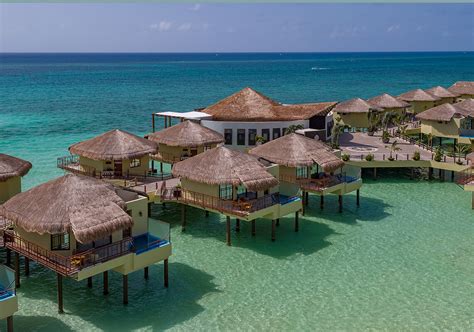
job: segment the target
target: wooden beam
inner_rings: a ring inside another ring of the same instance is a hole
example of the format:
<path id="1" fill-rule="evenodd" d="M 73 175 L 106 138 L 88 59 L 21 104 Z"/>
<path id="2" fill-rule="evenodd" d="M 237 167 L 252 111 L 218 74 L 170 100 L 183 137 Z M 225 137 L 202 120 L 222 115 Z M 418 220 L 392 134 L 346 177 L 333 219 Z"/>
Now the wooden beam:
<path id="1" fill-rule="evenodd" d="M 25 271 L 25 275 L 28 276 L 29 276 L 30 272 L 29 263 L 30 261 L 28 257 L 24 257 Z"/>
<path id="2" fill-rule="evenodd" d="M 165 259 L 164 262 L 164 287 L 167 288 L 169 287 L 168 270 L 168 259 Z"/>
<path id="3" fill-rule="evenodd" d="M 251 223 L 251 235 L 254 236 L 256 235 L 256 227 L 255 220 L 252 220 Z M 474 199 L 473 200 L 474 202 Z"/>
<path id="4" fill-rule="evenodd" d="M 271 231 L 271 241 L 273 242 L 275 241 L 276 227 L 276 223 L 274 219 L 272 220 Z"/>
<path id="5" fill-rule="evenodd" d="M 13 332 L 13 316 L 8 316 L 7 319 L 7 332 Z"/>
<path id="6" fill-rule="evenodd" d="M 144 268 L 144 276 L 145 280 L 148 280 L 149 278 L 149 270 L 148 266 Z"/>
<path id="7" fill-rule="evenodd" d="M 58 304 L 58 313 L 62 314 L 63 312 L 64 314 L 63 305 L 63 287 L 62 278 L 63 278 L 61 274 L 57 273 L 57 286 Z"/>
<path id="8" fill-rule="evenodd" d="M 240 219 L 236 219 L 236 225 L 235 230 L 236 232 L 240 232 Z"/>
<path id="9" fill-rule="evenodd" d="M 128 275 L 123 275 L 123 304 L 126 305 L 128 304 Z"/>
<path id="10" fill-rule="evenodd" d="M 104 271 L 103 274 L 103 293 L 104 295 L 108 295 L 109 293 L 108 276 L 108 271 Z"/>
<path id="11" fill-rule="evenodd" d="M 228 216 L 226 216 L 226 241 L 228 246 L 231 246 L 231 224 L 230 217 Z"/>
<path id="12" fill-rule="evenodd" d="M 298 232 L 299 230 L 299 214 L 297 210 L 295 213 L 295 232 Z"/>
<path id="13" fill-rule="evenodd" d="M 15 255 L 15 284 L 16 288 L 20 288 L 20 257 L 19 253 L 16 252 Z"/>

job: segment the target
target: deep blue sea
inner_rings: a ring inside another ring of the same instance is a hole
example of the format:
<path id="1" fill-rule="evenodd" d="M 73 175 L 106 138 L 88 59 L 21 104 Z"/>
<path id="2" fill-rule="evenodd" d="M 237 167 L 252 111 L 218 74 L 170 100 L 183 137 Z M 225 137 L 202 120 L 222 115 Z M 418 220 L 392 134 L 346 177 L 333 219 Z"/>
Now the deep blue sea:
<path id="1" fill-rule="evenodd" d="M 213 103 L 247 86 L 253 87 L 270 97 L 285 103 L 335 101 L 356 97 L 367 98 L 384 92 L 398 94 L 414 88 L 428 88 L 435 85 L 448 86 L 459 80 L 474 80 L 474 53 L 258 53 L 216 54 L 0 54 L 0 152 L 13 154 L 32 161 L 35 167 L 25 181 L 26 188 L 62 173 L 54 168 L 56 157 L 67 154 L 68 145 L 114 128 L 119 128 L 143 135 L 151 129 L 151 113 L 164 110 L 187 111 Z"/>

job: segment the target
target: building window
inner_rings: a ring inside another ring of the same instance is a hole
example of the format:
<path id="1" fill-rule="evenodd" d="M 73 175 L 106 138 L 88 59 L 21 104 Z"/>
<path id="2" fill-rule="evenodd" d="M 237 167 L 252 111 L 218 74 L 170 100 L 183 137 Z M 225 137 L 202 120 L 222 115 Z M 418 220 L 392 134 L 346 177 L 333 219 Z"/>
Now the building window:
<path id="1" fill-rule="evenodd" d="M 140 159 L 132 159 L 130 162 L 130 168 L 133 168 L 140 167 L 141 164 Z"/>
<path id="2" fill-rule="evenodd" d="M 225 144 L 227 145 L 231 145 L 233 144 L 232 133 L 232 129 L 225 129 L 224 132 Z"/>
<path id="3" fill-rule="evenodd" d="M 222 185 L 219 185 L 219 198 L 225 200 L 232 200 L 233 198 L 233 188 L 231 184 L 226 184 Z"/>
<path id="4" fill-rule="evenodd" d="M 248 132 L 248 145 L 252 146 L 256 144 L 257 129 L 249 129 Z"/>
<path id="5" fill-rule="evenodd" d="M 245 145 L 245 129 L 237 129 L 237 145 Z"/>
<path id="6" fill-rule="evenodd" d="M 190 151 L 191 156 L 196 156 L 198 154 L 197 149 L 198 148 L 191 148 Z"/>
<path id="7" fill-rule="evenodd" d="M 68 233 L 65 233 L 61 234 L 55 234 L 51 235 L 51 250 L 69 250 L 70 248 L 70 238 Z"/>
<path id="8" fill-rule="evenodd" d="M 296 175 L 298 179 L 304 178 L 308 178 L 308 168 L 306 167 L 297 167 L 296 171 Z"/>
<path id="9" fill-rule="evenodd" d="M 280 128 L 273 128 L 273 139 L 276 139 L 280 137 L 281 136 L 281 132 Z"/>
<path id="10" fill-rule="evenodd" d="M 263 137 L 265 142 L 268 142 L 270 139 L 270 129 L 262 129 L 262 137 Z"/>
<path id="11" fill-rule="evenodd" d="M 210 150 L 211 148 L 211 146 L 209 145 L 205 145 L 204 147 L 204 151 Z"/>

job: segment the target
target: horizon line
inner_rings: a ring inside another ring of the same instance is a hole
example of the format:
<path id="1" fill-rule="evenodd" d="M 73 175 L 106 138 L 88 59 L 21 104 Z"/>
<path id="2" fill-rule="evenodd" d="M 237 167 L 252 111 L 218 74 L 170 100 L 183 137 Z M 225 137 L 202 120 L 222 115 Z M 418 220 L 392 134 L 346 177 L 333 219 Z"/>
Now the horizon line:
<path id="1" fill-rule="evenodd" d="M 423 50 L 418 50 L 414 51 L 234 51 L 225 51 L 221 52 L 215 51 L 200 51 L 196 52 L 188 51 L 173 51 L 153 52 L 131 51 L 105 51 L 107 52 L 99 51 L 70 51 L 48 52 L 19 52 L 11 51 L 4 52 L 0 51 L 0 54 L 316 54 L 318 53 L 323 54 L 346 53 L 474 53 L 474 50 Z"/>

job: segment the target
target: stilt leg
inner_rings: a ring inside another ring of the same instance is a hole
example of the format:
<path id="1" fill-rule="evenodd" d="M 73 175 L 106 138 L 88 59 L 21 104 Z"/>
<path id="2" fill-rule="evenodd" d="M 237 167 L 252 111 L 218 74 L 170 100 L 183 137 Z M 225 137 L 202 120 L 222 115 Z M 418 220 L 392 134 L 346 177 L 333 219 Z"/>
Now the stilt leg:
<path id="1" fill-rule="evenodd" d="M 57 283 L 58 301 L 58 313 L 62 314 L 63 312 L 64 314 L 63 307 L 63 292 L 62 275 L 58 273 L 57 274 Z"/>
<path id="2" fill-rule="evenodd" d="M 378 179 L 377 178 L 377 168 L 374 168 L 373 175 L 374 180 Z"/>
<path id="3" fill-rule="evenodd" d="M 182 227 L 182 232 L 185 232 L 186 224 L 186 206 L 183 204 L 182 203 L 181 210 Z"/>
<path id="4" fill-rule="evenodd" d="M 108 295 L 109 294 L 108 277 L 108 271 L 104 271 L 103 274 L 103 293 L 104 295 Z"/>
<path id="5" fill-rule="evenodd" d="M 295 232 L 298 232 L 299 230 L 299 215 L 297 210 L 295 213 Z"/>
<path id="6" fill-rule="evenodd" d="M 148 217 L 151 217 L 151 203 L 148 203 Z"/>
<path id="7" fill-rule="evenodd" d="M 8 247 L 6 250 L 6 265 L 10 267 L 11 267 L 11 251 Z"/>
<path id="8" fill-rule="evenodd" d="M 274 242 L 275 240 L 276 229 L 276 225 L 275 220 L 272 220 L 271 231 L 271 241 Z"/>
<path id="9" fill-rule="evenodd" d="M 92 288 L 92 277 L 88 277 L 87 282 L 87 286 L 88 288 Z"/>
<path id="10" fill-rule="evenodd" d="M 15 253 L 15 284 L 16 288 L 20 288 L 20 258 L 19 253 Z"/>
<path id="11" fill-rule="evenodd" d="M 276 219 L 276 226 L 279 227 L 280 225 L 280 219 Z"/>
<path id="12" fill-rule="evenodd" d="M 236 225 L 235 230 L 236 232 L 240 232 L 240 219 L 236 219 Z"/>
<path id="13" fill-rule="evenodd" d="M 205 216 L 208 217 L 209 217 L 209 211 L 206 210 L 205 212 Z"/>
<path id="14" fill-rule="evenodd" d="M 305 209 L 306 203 L 305 205 L 306 195 L 304 190 L 302 193 L 302 214 L 304 217 L 305 213 Z"/>
<path id="15" fill-rule="evenodd" d="M 8 316 L 7 319 L 7 332 L 13 332 L 13 316 Z"/>
<path id="16" fill-rule="evenodd" d="M 144 268 L 144 277 L 147 281 L 149 278 L 149 270 L 148 266 Z"/>
<path id="17" fill-rule="evenodd" d="M 123 275 L 123 303 L 124 305 L 128 304 L 128 275 Z"/>
<path id="18" fill-rule="evenodd" d="M 226 241 L 228 246 L 231 246 L 231 225 L 230 218 L 228 215 L 226 218 Z"/>
<path id="19" fill-rule="evenodd" d="M 324 195 L 321 195 L 320 198 L 320 208 L 321 210 L 324 209 Z"/>
<path id="20" fill-rule="evenodd" d="M 254 236 L 256 235 L 256 227 L 255 220 L 254 220 L 252 221 L 251 222 L 251 235 Z"/>
<path id="21" fill-rule="evenodd" d="M 310 205 L 309 204 L 309 192 L 306 192 L 305 203 L 306 206 Z"/>
<path id="22" fill-rule="evenodd" d="M 167 288 L 168 288 L 169 285 L 168 280 L 168 259 L 165 259 L 164 262 L 164 287 Z"/>
<path id="23" fill-rule="evenodd" d="M 342 195 L 339 195 L 339 200 L 338 198 L 339 202 L 339 211 L 341 214 L 343 205 L 343 200 Z"/>
<path id="24" fill-rule="evenodd" d="M 453 171 L 451 171 L 451 182 L 454 182 L 455 174 L 455 172 Z"/>
<path id="25" fill-rule="evenodd" d="M 414 168 L 411 168 L 411 180 L 414 180 Z"/>
<path id="26" fill-rule="evenodd" d="M 356 191 L 356 205 L 359 206 L 360 206 L 360 191 L 358 188 Z"/>
<path id="27" fill-rule="evenodd" d="M 25 257 L 24 256 L 25 271 L 25 275 L 28 276 L 29 276 L 30 272 L 29 263 L 29 258 Z"/>

